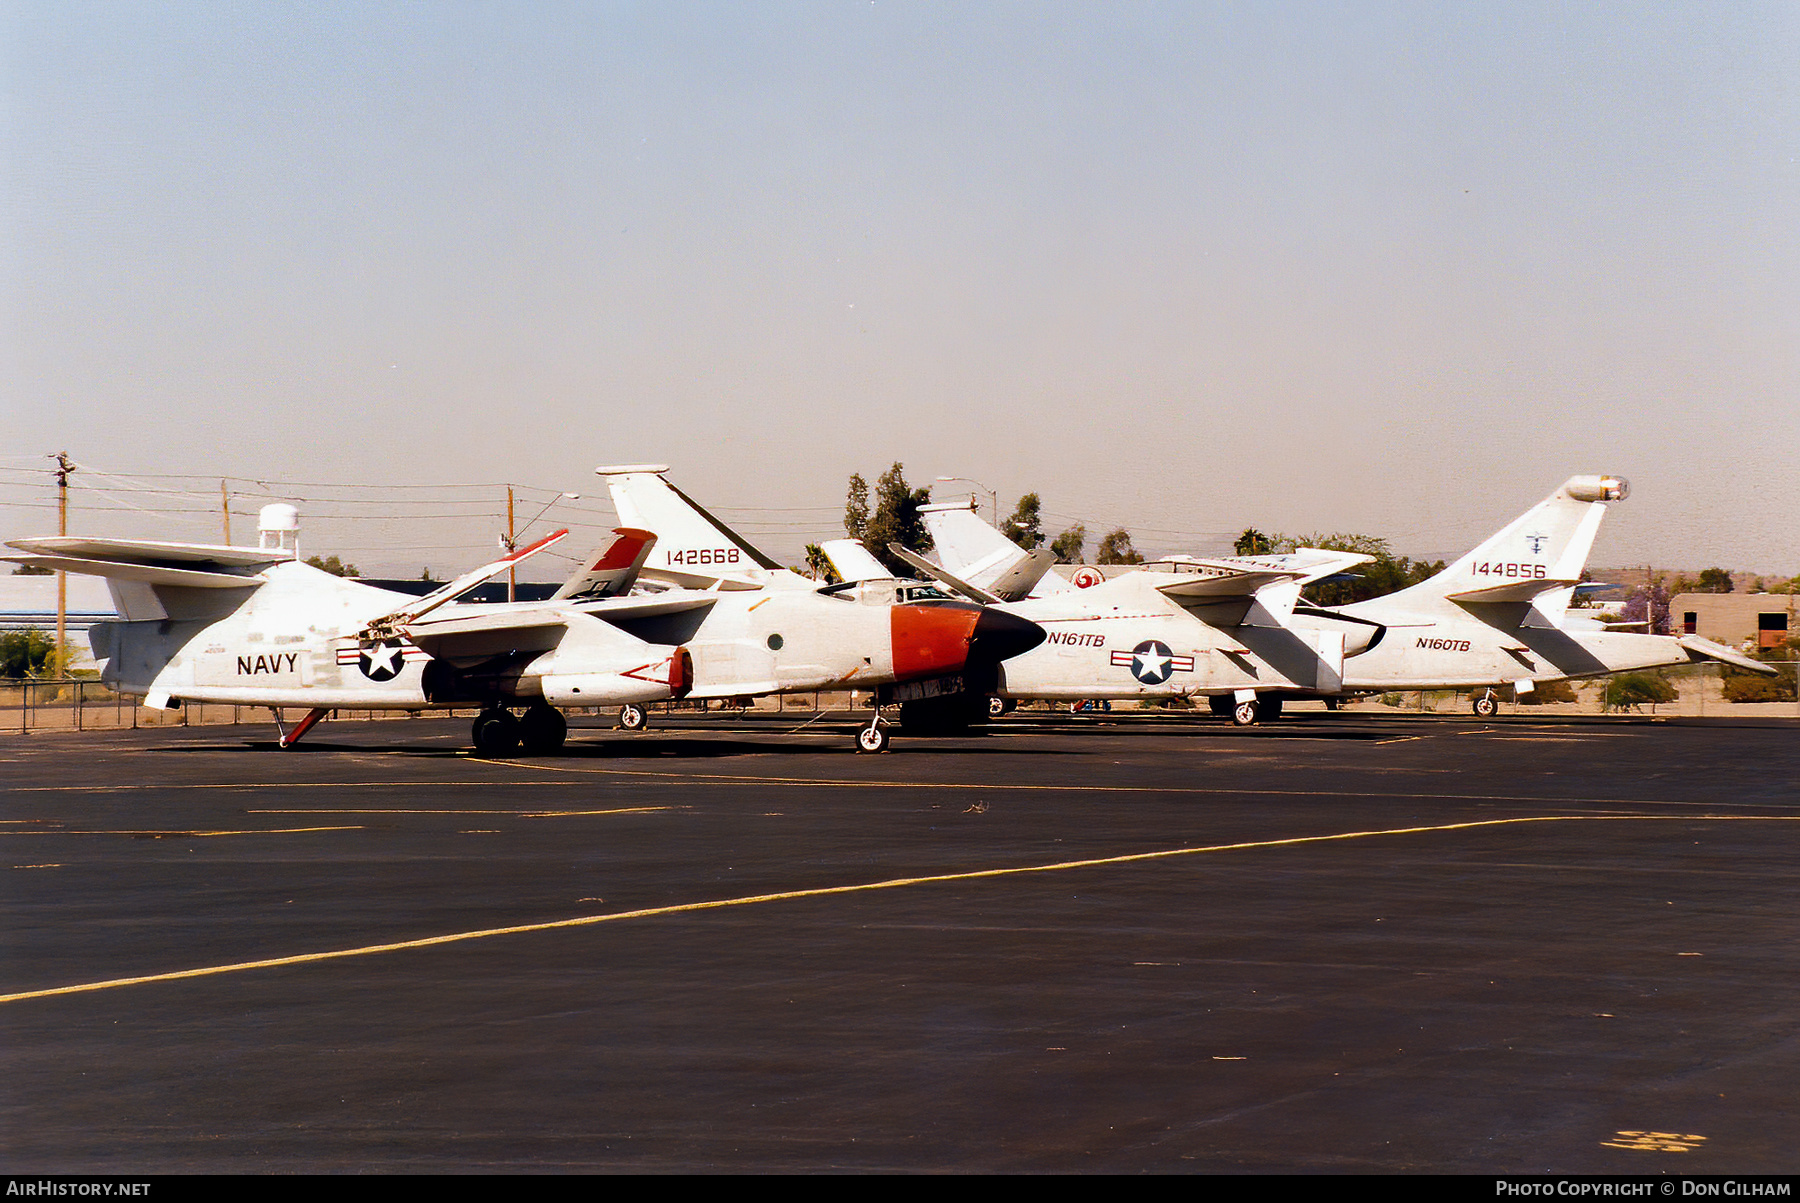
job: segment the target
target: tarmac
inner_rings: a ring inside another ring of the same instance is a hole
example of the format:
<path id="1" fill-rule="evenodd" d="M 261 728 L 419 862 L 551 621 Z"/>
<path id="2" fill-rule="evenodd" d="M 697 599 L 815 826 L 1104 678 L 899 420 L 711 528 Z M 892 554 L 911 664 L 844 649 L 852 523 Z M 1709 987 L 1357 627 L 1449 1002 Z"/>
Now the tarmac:
<path id="1" fill-rule="evenodd" d="M 855 755 L 844 716 L 668 719 L 639 736 L 579 727 L 562 756 L 491 761 L 469 755 L 466 721 L 324 723 L 294 752 L 275 751 L 272 727 L 43 732 L 0 740 L 5 925 L 0 941 L 0 1159 L 10 1175 L 204 1172 L 1362 1172 L 1662 1174 L 1793 1173 L 1800 1054 L 1800 724 L 1785 720 L 1414 716 L 1306 714 L 1248 730 L 1200 716 L 1014 716 L 967 738 L 896 738 L 887 755 Z"/>

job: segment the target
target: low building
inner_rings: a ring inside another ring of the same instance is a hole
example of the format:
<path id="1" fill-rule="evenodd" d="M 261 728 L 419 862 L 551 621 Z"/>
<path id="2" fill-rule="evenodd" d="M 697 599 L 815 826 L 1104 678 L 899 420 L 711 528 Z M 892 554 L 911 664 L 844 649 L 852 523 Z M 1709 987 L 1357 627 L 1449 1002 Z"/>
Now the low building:
<path id="1" fill-rule="evenodd" d="M 1680 593 L 1670 600 L 1671 623 L 1677 633 L 1695 634 L 1728 646 L 1765 649 L 1783 646 L 1789 637 L 1800 632 L 1796 611 L 1797 595 L 1760 593 L 1744 594 Z"/>

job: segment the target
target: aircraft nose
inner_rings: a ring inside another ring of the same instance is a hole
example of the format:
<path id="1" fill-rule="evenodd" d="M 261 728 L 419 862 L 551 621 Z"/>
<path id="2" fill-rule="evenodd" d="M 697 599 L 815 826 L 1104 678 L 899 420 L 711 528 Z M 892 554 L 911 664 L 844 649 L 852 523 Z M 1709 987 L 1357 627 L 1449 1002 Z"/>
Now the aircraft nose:
<path id="1" fill-rule="evenodd" d="M 938 603 L 927 605 L 900 604 L 890 608 L 893 658 L 896 679 L 944 675 L 959 672 L 972 663 L 993 665 L 1034 648 L 1045 640 L 1045 632 L 1035 623 L 1012 614 L 972 605 Z"/>
<path id="2" fill-rule="evenodd" d="M 995 664 L 1027 652 L 1043 643 L 1047 637 L 1046 632 L 1037 623 L 1008 612 L 987 608 L 982 611 L 976 623 L 969 651 L 970 659 Z"/>
<path id="3" fill-rule="evenodd" d="M 890 620 L 893 664 L 896 680 L 944 675 L 960 671 L 969 659 L 970 646 L 983 611 L 975 606 L 898 604 L 890 607 Z"/>

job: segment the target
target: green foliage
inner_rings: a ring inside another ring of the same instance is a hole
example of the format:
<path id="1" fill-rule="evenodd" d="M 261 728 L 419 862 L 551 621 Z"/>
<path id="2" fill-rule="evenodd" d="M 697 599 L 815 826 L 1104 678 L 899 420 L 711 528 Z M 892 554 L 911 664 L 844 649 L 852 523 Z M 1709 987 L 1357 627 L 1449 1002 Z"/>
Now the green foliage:
<path id="1" fill-rule="evenodd" d="M 1045 536 L 1041 528 L 1041 502 L 1038 494 L 1032 492 L 1021 496 L 1012 514 L 1000 527 L 1000 533 L 1026 551 L 1036 550 L 1044 544 Z"/>
<path id="2" fill-rule="evenodd" d="M 9 679 L 39 678 L 52 675 L 56 641 L 48 634 L 35 628 L 0 633 L 0 676 Z"/>
<path id="3" fill-rule="evenodd" d="M 1772 594 L 1779 594 L 1788 595 L 1800 593 L 1800 574 L 1788 580 L 1765 585 L 1766 591 Z"/>
<path id="4" fill-rule="evenodd" d="M 315 555 L 307 559 L 305 563 L 310 566 L 339 577 L 355 577 L 360 576 L 360 572 L 355 565 L 345 564 L 335 555 L 322 559 Z"/>
<path id="5" fill-rule="evenodd" d="M 1701 571 L 1693 592 L 1705 593 L 1724 594 L 1733 592 L 1734 585 L 1730 572 L 1724 568 L 1712 567 Z"/>
<path id="6" fill-rule="evenodd" d="M 1504 701 L 1527 705 L 1545 704 L 1557 702 L 1573 702 L 1578 699 L 1571 683 L 1565 680 L 1560 681 L 1538 682 L 1533 690 L 1522 695 L 1517 695 L 1511 685 L 1503 686 L 1495 691 Z"/>
<path id="7" fill-rule="evenodd" d="M 870 515 L 868 484 L 860 474 L 853 474 L 849 479 L 844 524 L 848 537 L 860 539 L 865 537 Z"/>
<path id="8" fill-rule="evenodd" d="M 1131 537 L 1125 529 L 1121 528 L 1104 535 L 1100 543 L 1097 554 L 1097 563 L 1104 565 L 1121 564 L 1144 564 L 1144 557 L 1132 547 Z"/>
<path id="9" fill-rule="evenodd" d="M 898 577 L 909 577 L 915 571 L 886 550 L 893 543 L 918 553 L 929 551 L 934 545 L 918 511 L 931 500 L 929 488 L 912 489 L 905 480 L 902 463 L 896 462 L 877 481 L 872 510 L 866 481 L 858 473 L 850 478 L 845 517 L 845 530 L 851 537 L 861 539 L 871 554 Z"/>
<path id="10" fill-rule="evenodd" d="M 1619 674 L 1607 680 L 1603 697 L 1604 705 L 1608 708 L 1624 709 L 1628 707 L 1673 702 L 1678 696 L 1678 691 L 1672 683 L 1658 674 L 1646 672 Z"/>
<path id="11" fill-rule="evenodd" d="M 54 576 L 54 570 L 49 568 L 30 565 L 21 565 L 14 569 L 13 575 L 20 576 Z"/>
<path id="12" fill-rule="evenodd" d="M 834 583 L 840 579 L 820 545 L 815 543 L 809 543 L 805 545 L 806 561 L 805 573 L 817 580 Z"/>
<path id="13" fill-rule="evenodd" d="M 1069 564 L 1083 563 L 1086 532 L 1084 524 L 1076 524 L 1058 535 L 1051 543 L 1051 549 L 1055 555 L 1058 563 Z"/>
<path id="14" fill-rule="evenodd" d="M 1235 553 L 1241 556 L 1261 556 L 1271 554 L 1274 550 L 1274 540 L 1254 528 L 1247 528 L 1237 539 L 1234 544 Z"/>
<path id="15" fill-rule="evenodd" d="M 1747 653 L 1755 659 L 1780 666 L 1779 676 L 1771 677 L 1727 665 L 1722 666 L 1722 689 L 1724 700 L 1731 702 L 1791 702 L 1796 700 L 1796 682 L 1793 661 L 1800 657 L 1796 650 L 1800 640 L 1789 639 L 1786 647 Z"/>
<path id="16" fill-rule="evenodd" d="M 1374 557 L 1373 561 L 1350 570 L 1356 576 L 1349 580 L 1320 582 L 1310 587 L 1309 600 L 1316 605 L 1339 606 L 1383 596 L 1423 582 L 1444 569 L 1445 561 L 1415 562 L 1404 556 L 1394 557 L 1386 539 L 1370 535 L 1340 532 L 1331 534 L 1317 533 L 1304 537 L 1279 534 L 1268 537 L 1276 552 L 1291 552 L 1300 547 L 1311 547 L 1350 552 Z"/>

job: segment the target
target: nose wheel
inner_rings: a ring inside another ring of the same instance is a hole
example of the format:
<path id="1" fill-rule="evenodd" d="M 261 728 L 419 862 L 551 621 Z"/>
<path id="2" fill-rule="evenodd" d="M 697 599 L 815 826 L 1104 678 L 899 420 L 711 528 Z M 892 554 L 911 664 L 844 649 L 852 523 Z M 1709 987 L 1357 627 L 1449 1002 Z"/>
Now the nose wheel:
<path id="1" fill-rule="evenodd" d="M 641 707 L 634 704 L 627 704 L 621 708 L 618 719 L 618 725 L 620 729 L 630 732 L 643 731 L 647 726 L 648 717 L 646 711 Z"/>
<path id="2" fill-rule="evenodd" d="M 1234 724 L 1241 727 L 1253 725 L 1259 720 L 1259 706 L 1255 700 L 1247 700 L 1234 704 L 1231 713 L 1231 717 Z"/>
<path id="3" fill-rule="evenodd" d="M 1473 712 L 1477 717 L 1490 718 L 1496 715 L 1498 708 L 1498 701 L 1491 689 L 1472 701 Z"/>
<path id="4" fill-rule="evenodd" d="M 858 753 L 880 753 L 887 750 L 890 740 L 889 732 L 877 716 L 871 720 L 869 726 L 860 729 L 855 738 L 855 746 Z"/>

